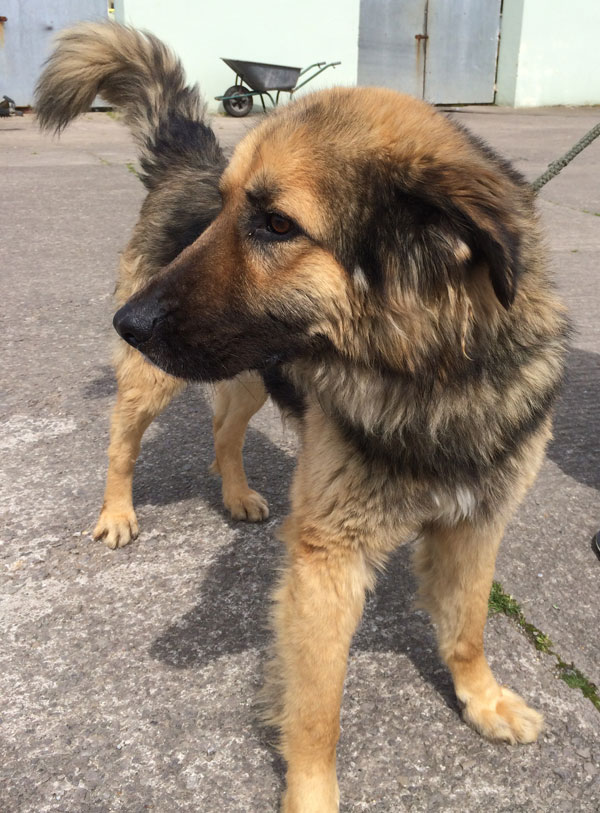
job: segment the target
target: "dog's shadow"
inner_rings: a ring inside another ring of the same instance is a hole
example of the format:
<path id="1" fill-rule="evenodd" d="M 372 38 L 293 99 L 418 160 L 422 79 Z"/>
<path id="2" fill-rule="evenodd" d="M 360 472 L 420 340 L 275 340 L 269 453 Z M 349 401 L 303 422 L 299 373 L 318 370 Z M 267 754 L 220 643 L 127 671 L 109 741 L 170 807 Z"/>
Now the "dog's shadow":
<path id="1" fill-rule="evenodd" d="M 201 667 L 225 655 L 238 654 L 252 649 L 264 652 L 271 637 L 267 624 L 269 601 L 282 553 L 282 544 L 276 541 L 272 529 L 264 528 L 238 531 L 234 544 L 225 549 L 210 567 L 202 583 L 198 604 L 177 622 L 162 633 L 150 648 L 152 656 L 171 666 L 182 668 Z M 450 677 L 440 667 L 433 631 L 423 613 L 413 611 L 415 586 L 410 567 L 411 546 L 405 545 L 396 552 L 379 578 L 375 593 L 368 597 L 362 621 L 353 642 L 353 650 L 403 653 L 410 659 L 419 672 L 439 693 L 451 707 L 456 708 Z"/>
<path id="2" fill-rule="evenodd" d="M 113 368 L 107 364 L 98 366 L 95 371 L 95 377 L 84 382 L 82 390 L 82 395 L 85 400 L 93 400 L 105 398 L 116 395 L 117 389 L 115 374 Z"/>
<path id="3" fill-rule="evenodd" d="M 224 520 L 234 529 L 234 539 L 208 568 L 203 579 L 198 604 L 177 622 L 162 633 L 151 647 L 152 656 L 172 666 L 182 668 L 200 667 L 225 655 L 265 649 L 272 635 L 266 626 L 270 598 L 283 553 L 282 545 L 275 537 L 275 527 L 288 511 L 287 493 L 295 461 L 260 432 L 250 428 L 245 449 L 245 463 L 251 485 L 268 497 L 274 522 L 255 525 L 233 522 L 224 516 Z M 201 390 L 192 389 L 174 403 L 160 420 L 160 425 L 144 446 L 136 474 L 135 504 L 165 504 L 200 496 L 210 508 L 223 513 L 219 481 L 206 472 L 213 453 L 210 408 Z M 396 552 L 379 578 L 375 594 L 368 597 L 365 612 L 352 646 L 359 650 L 404 653 L 453 708 L 455 702 L 450 680 L 440 669 L 433 632 L 425 616 L 412 609 L 415 587 L 410 568 L 410 548 L 406 545 Z"/>
<path id="4" fill-rule="evenodd" d="M 584 485 L 600 490 L 600 354 L 574 349 L 569 354 L 564 388 L 555 411 L 553 429 L 554 438 L 548 449 L 548 456 L 563 472 Z"/>

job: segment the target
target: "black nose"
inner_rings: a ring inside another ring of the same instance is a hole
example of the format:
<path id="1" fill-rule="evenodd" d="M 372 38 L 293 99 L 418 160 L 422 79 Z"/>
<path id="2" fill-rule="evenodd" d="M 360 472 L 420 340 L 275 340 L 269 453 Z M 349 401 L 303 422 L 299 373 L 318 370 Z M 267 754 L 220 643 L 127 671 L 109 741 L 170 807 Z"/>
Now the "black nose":
<path id="1" fill-rule="evenodd" d="M 149 340 L 152 336 L 158 323 L 163 319 L 163 312 L 156 307 L 135 303 L 128 303 L 118 310 L 113 319 L 113 325 L 118 334 L 133 347 L 138 348 Z"/>

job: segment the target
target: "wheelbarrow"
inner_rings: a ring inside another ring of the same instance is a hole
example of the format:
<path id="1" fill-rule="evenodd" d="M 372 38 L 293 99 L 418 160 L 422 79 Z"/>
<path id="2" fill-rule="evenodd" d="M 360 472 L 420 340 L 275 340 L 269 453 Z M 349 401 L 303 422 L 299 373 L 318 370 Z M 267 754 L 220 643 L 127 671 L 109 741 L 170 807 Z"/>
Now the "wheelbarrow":
<path id="1" fill-rule="evenodd" d="M 329 63 L 323 62 L 315 63 L 304 69 L 293 67 L 221 58 L 233 70 L 236 75 L 235 85 L 228 88 L 222 96 L 215 97 L 216 100 L 223 102 L 223 107 L 228 114 L 235 117 L 242 117 L 248 115 L 253 106 L 253 97 L 260 96 L 263 109 L 266 113 L 264 96 L 267 96 L 274 107 L 279 103 L 280 94 L 284 92 L 289 93 L 290 97 L 302 87 L 328 68 L 340 65 L 340 61 Z M 299 78 L 304 76 L 313 69 L 318 69 L 298 85 Z M 276 91 L 275 99 L 271 94 Z"/>
<path id="2" fill-rule="evenodd" d="M 2 102 L 0 100 L 0 117 L 6 117 L 14 115 L 19 116 L 23 116 L 23 112 L 16 109 L 14 100 L 4 94 Z"/>

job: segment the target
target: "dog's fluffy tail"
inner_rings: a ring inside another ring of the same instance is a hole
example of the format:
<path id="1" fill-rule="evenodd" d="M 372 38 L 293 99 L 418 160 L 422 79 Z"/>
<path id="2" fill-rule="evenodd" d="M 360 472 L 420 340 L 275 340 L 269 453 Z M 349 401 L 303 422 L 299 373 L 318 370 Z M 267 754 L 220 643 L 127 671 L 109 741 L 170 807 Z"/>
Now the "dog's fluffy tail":
<path id="1" fill-rule="evenodd" d="M 72 119 L 89 109 L 97 93 L 121 112 L 139 147 L 144 183 L 149 188 L 153 188 L 174 161 L 193 164 L 195 168 L 221 165 L 223 157 L 212 130 L 203 123 L 204 105 L 197 86 L 187 87 L 182 65 L 175 55 L 153 35 L 111 22 L 81 23 L 66 30 L 59 35 L 55 49 L 47 61 L 36 88 L 35 107 L 40 125 L 44 130 L 62 131 Z"/>

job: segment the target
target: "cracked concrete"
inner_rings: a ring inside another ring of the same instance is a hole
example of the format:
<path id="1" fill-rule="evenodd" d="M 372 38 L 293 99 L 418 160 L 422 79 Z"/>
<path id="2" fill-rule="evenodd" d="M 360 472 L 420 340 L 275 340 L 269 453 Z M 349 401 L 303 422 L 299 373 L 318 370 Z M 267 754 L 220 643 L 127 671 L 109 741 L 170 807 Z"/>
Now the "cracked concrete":
<path id="1" fill-rule="evenodd" d="M 115 389 L 110 368 L 112 293 L 117 257 L 136 218 L 144 190 L 127 167 L 136 155 L 126 130 L 105 114 L 90 114 L 55 141 L 38 135 L 31 117 L 0 120 L 3 340 L 0 415 L 1 490 L 0 653 L 0 810 L 15 813 L 276 811 L 283 768 L 254 719 L 254 706 L 266 644 L 265 605 L 281 550 L 273 532 L 285 514 L 296 441 L 269 405 L 255 418 L 247 440 L 247 467 L 251 483 L 269 499 L 272 517 L 262 526 L 231 523 L 221 509 L 218 483 L 206 471 L 212 457 L 208 392 L 190 387 L 147 432 L 136 475 L 135 497 L 142 533 L 134 544 L 115 553 L 88 538 L 102 500 L 109 413 Z M 486 743 L 460 721 L 448 674 L 436 656 L 433 634 L 425 616 L 411 608 L 415 587 L 408 568 L 409 548 L 399 550 L 371 598 L 352 650 L 344 700 L 339 760 L 343 812 L 398 813 L 405 811 L 597 811 L 600 807 L 600 715 L 588 700 L 556 678 L 553 659 L 539 653 L 505 616 L 491 618 L 486 635 L 488 653 L 496 674 L 546 715 L 546 729 L 537 744 L 514 748 Z M 576 327 L 566 389 L 556 416 L 555 439 L 539 479 L 506 533 L 496 577 L 518 600 L 528 619 L 552 638 L 556 651 L 600 685 L 598 646 L 598 591 L 600 563 L 590 549 L 590 538 L 600 525 L 600 276 L 600 218 L 600 144 L 598 140 L 540 193 L 540 208 L 556 275 Z M 517 111 L 469 107 L 454 115 L 505 153 L 532 180 L 599 120 L 599 109 Z M 215 118 L 216 130 L 229 149 L 255 121 Z"/>

